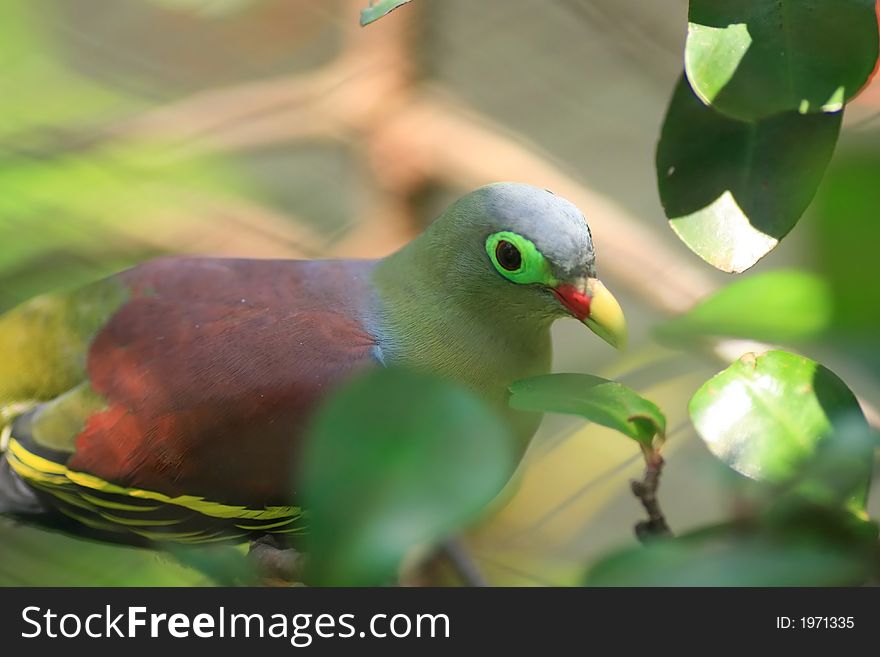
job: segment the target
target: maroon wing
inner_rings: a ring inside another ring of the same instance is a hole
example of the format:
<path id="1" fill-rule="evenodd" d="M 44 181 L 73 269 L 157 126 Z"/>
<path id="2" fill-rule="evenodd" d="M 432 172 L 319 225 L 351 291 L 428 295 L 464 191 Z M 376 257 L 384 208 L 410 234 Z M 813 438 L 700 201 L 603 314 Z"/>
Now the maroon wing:
<path id="1" fill-rule="evenodd" d="M 375 341 L 362 324 L 363 309 L 369 298 L 369 261 L 282 261 L 169 258 L 151 262 L 121 274 L 132 295 L 96 337 L 89 352 L 87 366 L 93 388 L 108 399 L 108 409 L 91 417 L 77 440 L 69 467 L 121 485 L 176 495 L 195 495 L 225 503 L 256 506 L 287 503 L 291 489 L 291 472 L 306 425 L 324 396 L 360 369 L 375 364 Z"/>

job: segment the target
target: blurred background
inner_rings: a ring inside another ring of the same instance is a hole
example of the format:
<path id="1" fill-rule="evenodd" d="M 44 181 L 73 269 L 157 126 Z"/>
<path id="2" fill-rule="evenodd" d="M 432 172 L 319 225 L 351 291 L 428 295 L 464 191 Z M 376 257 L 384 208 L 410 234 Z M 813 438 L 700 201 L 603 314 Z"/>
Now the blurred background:
<path id="1" fill-rule="evenodd" d="M 625 306 L 633 345 L 620 355 L 570 320 L 555 327 L 555 371 L 588 372 L 621 380 L 662 406 L 670 420 L 662 499 L 672 530 L 681 531 L 725 516 L 728 471 L 708 453 L 686 419 L 689 396 L 724 363 L 708 352 L 704 358 L 665 349 L 651 339 L 653 327 L 731 279 L 698 260 L 669 230 L 656 191 L 654 152 L 666 105 L 681 70 L 687 19 L 687 0 L 416 1 L 364 29 L 357 25 L 364 0 L 6 0 L 0 4 L 0 311 L 45 290 L 77 285 L 161 254 L 188 253 L 250 257 L 375 257 L 389 253 L 418 234 L 454 197 L 490 181 L 515 180 L 545 187 L 575 202 L 589 219 L 597 246 L 599 273 Z M 576 583 L 584 566 L 612 548 L 635 544 L 633 526 L 644 514 L 627 485 L 643 468 L 636 444 L 607 430 L 564 417 L 547 417 L 518 477 L 487 518 L 466 535 L 466 543 L 490 582 L 507 586 Z M 153 552 L 89 544 L 1 519 L 0 524 L 0 584 L 62 585 L 209 584 L 212 578 Z M 880 88 L 875 84 L 848 108 L 836 160 L 879 143 Z M 809 215 L 755 271 L 791 266 L 822 267 L 822 248 Z M 880 403 L 877 384 L 842 354 L 817 352 L 867 402 Z M 747 349 L 730 346 L 732 358 Z M 870 507 L 880 509 L 876 489 Z"/>

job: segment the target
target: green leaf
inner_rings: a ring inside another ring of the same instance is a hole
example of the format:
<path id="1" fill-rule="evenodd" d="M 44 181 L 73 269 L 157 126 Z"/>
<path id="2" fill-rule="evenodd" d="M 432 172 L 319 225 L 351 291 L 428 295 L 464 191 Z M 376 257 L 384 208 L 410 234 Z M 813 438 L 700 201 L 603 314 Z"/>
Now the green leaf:
<path id="1" fill-rule="evenodd" d="M 779 270 L 751 276 L 735 281 L 699 303 L 686 313 L 668 321 L 657 329 L 658 336 L 675 341 L 689 340 L 695 337 L 731 337 L 776 342 L 800 341 L 818 338 L 829 330 L 833 324 L 834 302 L 829 283 L 820 276 L 808 272 L 793 270 Z"/>
<path id="2" fill-rule="evenodd" d="M 756 123 L 746 123 L 725 117 L 704 104 L 695 96 L 686 80 L 682 77 L 672 98 L 663 126 L 656 156 L 656 164 L 660 197 L 671 227 L 692 251 L 717 268 L 729 272 L 743 272 L 772 250 L 793 227 L 812 200 L 833 152 L 840 128 L 841 114 L 784 114 Z"/>
<path id="3" fill-rule="evenodd" d="M 867 431 L 867 425 L 854 394 L 834 373 L 810 359 L 784 351 L 770 351 L 762 355 L 747 354 L 704 384 L 691 399 L 689 406 L 690 416 L 700 436 L 714 455 L 733 469 L 748 477 L 773 484 L 785 484 L 797 479 L 810 464 L 840 436 L 852 435 L 853 430 Z M 871 452 L 870 446 L 867 452 L 862 448 L 855 454 L 860 483 L 870 474 Z M 808 482 L 802 492 L 811 498 L 817 485 Z M 824 501 L 827 490 L 818 495 Z M 851 487 L 846 494 L 858 492 Z M 861 440 L 854 444 L 864 445 Z"/>
<path id="4" fill-rule="evenodd" d="M 778 535 L 757 532 L 743 533 L 737 526 L 729 525 L 702 531 L 673 540 L 655 541 L 643 547 L 625 549 L 608 556 L 594 564 L 585 577 L 586 586 L 717 586 L 734 587 L 777 586 L 852 586 L 864 583 L 871 573 L 870 562 L 860 550 L 813 536 L 805 536 L 794 532 Z"/>
<path id="5" fill-rule="evenodd" d="M 374 2 L 371 0 L 369 7 L 365 8 L 361 11 L 361 15 L 360 22 L 361 26 L 365 26 L 375 21 L 401 6 L 412 0 L 381 0 Z"/>
<path id="6" fill-rule="evenodd" d="M 212 577 L 178 563 L 170 556 L 154 550 L 116 545 L 79 538 L 5 517 L 0 517 L 0 544 L 2 551 L 0 562 L 0 586 L 209 586 L 217 583 Z"/>
<path id="7" fill-rule="evenodd" d="M 878 437 L 876 431 L 869 427 L 861 416 L 854 414 L 837 422 L 834 434 L 819 444 L 813 457 L 803 464 L 778 503 L 783 506 L 802 506 L 805 500 L 812 504 L 830 508 L 846 508 L 860 518 L 866 517 L 866 507 L 873 468 L 873 454 L 878 445 Z"/>
<path id="8" fill-rule="evenodd" d="M 404 371 L 380 369 L 357 380 L 334 396 L 318 414 L 304 455 L 300 482 L 309 520 L 307 582 L 325 585 L 378 585 L 391 579 L 403 558 L 413 547 L 431 545 L 472 521 L 501 490 L 516 466 L 513 440 L 500 420 L 475 395 L 450 383 Z"/>
<path id="9" fill-rule="evenodd" d="M 802 113 L 839 111 L 868 81 L 878 57 L 878 32 L 874 0 L 691 0 L 685 55 L 685 68 L 691 85 L 702 101 L 729 116 L 746 121 L 759 120 L 782 112 L 797 111 Z"/>
<path id="10" fill-rule="evenodd" d="M 876 285 L 876 266 L 880 241 L 880 222 L 877 217 L 880 206 L 880 153 L 875 142 L 835 160 L 814 205 L 817 234 L 815 240 L 818 245 L 817 260 L 823 267 L 832 285 L 835 303 L 835 321 L 837 328 L 850 337 L 870 340 L 875 356 L 878 352 L 877 342 L 880 337 L 880 286 Z"/>
<path id="11" fill-rule="evenodd" d="M 255 566 L 246 555 L 245 545 L 216 545 L 208 547 L 195 547 L 177 543 L 162 544 L 162 548 L 180 564 L 208 578 L 212 582 L 219 586 L 255 586 L 260 584 L 261 578 Z"/>
<path id="12" fill-rule="evenodd" d="M 667 419 L 656 405 L 622 384 L 587 374 L 550 374 L 518 381 L 511 386 L 510 406 L 520 410 L 539 412 L 551 412 L 578 415 L 599 424 L 617 430 L 650 449 L 655 436 L 664 437 Z"/>

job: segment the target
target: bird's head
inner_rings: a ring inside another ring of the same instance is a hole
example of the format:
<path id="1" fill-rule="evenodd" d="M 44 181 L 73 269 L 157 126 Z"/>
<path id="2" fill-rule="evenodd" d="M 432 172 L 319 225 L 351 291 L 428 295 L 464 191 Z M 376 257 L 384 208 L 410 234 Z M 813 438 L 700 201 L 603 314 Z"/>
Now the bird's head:
<path id="1" fill-rule="evenodd" d="M 597 277 L 594 248 L 590 231 L 583 214 L 570 202 L 546 190 L 519 183 L 496 183 L 481 188 L 459 199 L 435 223 L 431 232 L 433 251 L 441 256 L 437 259 L 446 269 L 446 284 L 478 291 L 482 302 L 507 312 L 511 318 L 534 316 L 551 319 L 567 315 L 578 319 L 604 340 L 616 347 L 624 347 L 627 337 L 626 323 L 620 305 Z"/>

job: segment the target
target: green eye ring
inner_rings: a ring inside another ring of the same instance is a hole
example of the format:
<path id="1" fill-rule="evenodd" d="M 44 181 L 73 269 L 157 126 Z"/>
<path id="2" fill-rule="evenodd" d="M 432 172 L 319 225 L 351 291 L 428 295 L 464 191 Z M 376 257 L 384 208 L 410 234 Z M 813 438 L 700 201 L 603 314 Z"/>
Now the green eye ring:
<path id="1" fill-rule="evenodd" d="M 487 254 L 494 267 L 503 276 L 516 284 L 543 284 L 555 287 L 556 281 L 552 274 L 551 267 L 545 258 L 531 241 L 518 234 L 508 231 L 502 231 L 488 236 L 485 245 Z"/>

